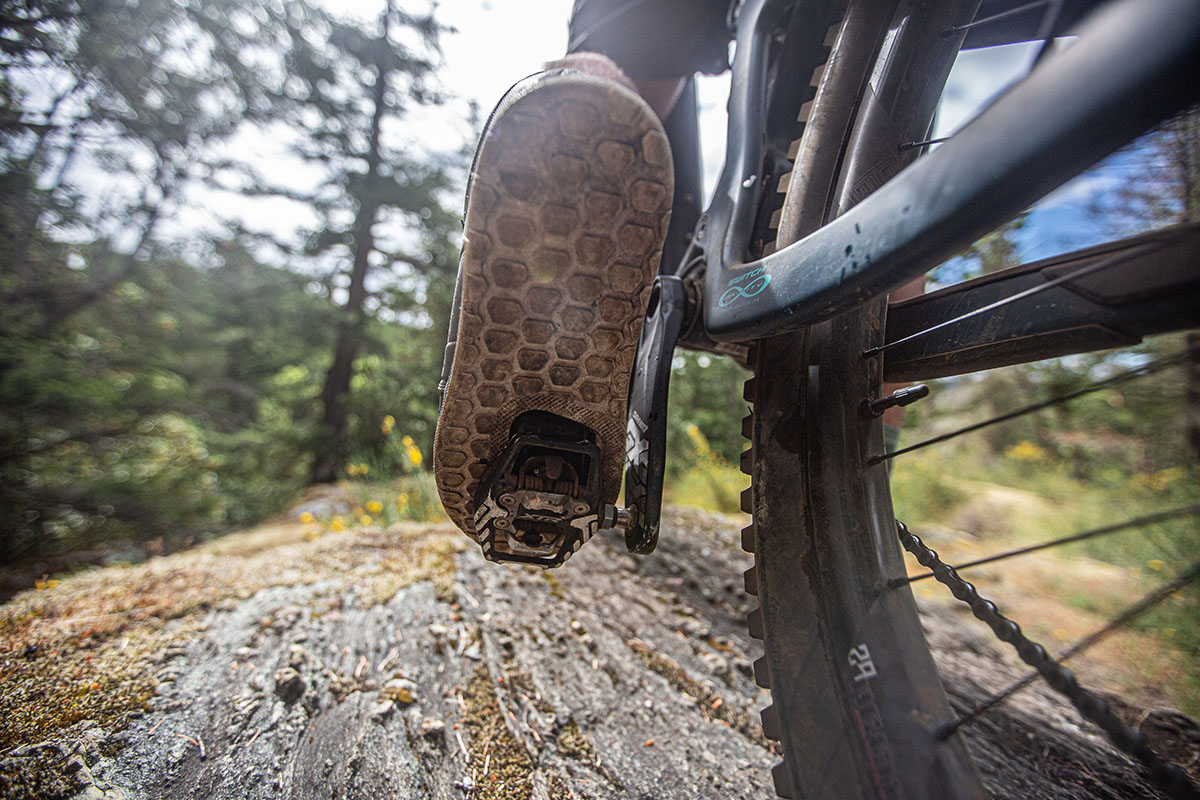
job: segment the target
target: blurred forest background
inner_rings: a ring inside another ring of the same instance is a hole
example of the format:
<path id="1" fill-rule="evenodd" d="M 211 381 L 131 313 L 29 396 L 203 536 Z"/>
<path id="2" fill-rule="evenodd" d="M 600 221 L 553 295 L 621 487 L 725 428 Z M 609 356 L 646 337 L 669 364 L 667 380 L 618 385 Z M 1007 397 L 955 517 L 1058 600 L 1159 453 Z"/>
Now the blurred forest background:
<path id="1" fill-rule="evenodd" d="M 409 133 L 424 110 L 447 99 L 437 80 L 443 20 L 388 0 L 377 19 L 356 22 L 308 0 L 0 0 L 0 550 L 0 565 L 54 564 L 58 555 L 88 551 L 90 561 L 132 559 L 176 550 L 292 508 L 307 486 L 353 479 L 358 502 L 343 515 L 307 514 L 315 535 L 349 525 L 438 517 L 438 505 L 426 467 L 437 410 L 437 385 L 457 258 L 460 200 L 478 120 L 462 119 L 462 140 L 431 156 Z M 969 539 L 1001 534 L 1018 543 L 1198 500 L 1200 370 L 1194 357 L 1149 377 L 898 462 L 895 476 L 900 517 L 919 525 L 948 526 Z M 681 351 L 674 361 L 668 499 L 734 512 L 746 480 L 739 472 L 742 369 L 724 358 Z M 1200 127 L 1195 114 L 1178 119 L 1108 162 L 1106 188 L 1094 201 L 1096 218 L 1119 235 L 1200 217 Z M 944 382 L 908 415 L 907 439 L 1015 408 L 1198 345 L 1181 334 L 1119 353 L 1077 357 Z M 231 215 L 217 232 L 189 227 L 189 205 L 203 185 L 252 199 L 286 198 L 319 222 L 293 238 L 268 235 Z M 1168 571 L 1195 556 L 1200 539 L 1193 516 L 1162 525 L 1135 546 L 1105 541 L 1087 552 L 1127 570 Z M 1028 259 L 1021 235 L 1037 218 L 1026 216 L 982 241 L 947 268 L 955 277 L 981 274 Z M 283 182 L 233 144 L 248 135 L 285 137 L 312 179 L 304 190 Z M 1152 624 L 1190 659 L 1200 655 L 1195 596 Z M 1040 503 L 1059 512 L 1051 521 L 1026 523 L 1022 509 Z M 1021 509 L 995 504 L 998 485 L 1022 494 Z"/>
<path id="2" fill-rule="evenodd" d="M 479 120 L 461 119 L 462 140 L 431 156 L 413 140 L 422 109 L 446 101 L 437 79 L 442 21 L 386 3 L 377 20 L 356 21 L 304 0 L 252 3 L 241 0 L 126 0 L 100 3 L 50 0 L 0 4 L 0 424 L 0 565 L 91 549 L 101 556 L 167 552 L 289 508 L 305 486 L 348 478 L 390 482 L 387 518 L 436 516 L 438 505 L 425 469 L 437 411 L 437 384 L 457 260 L 461 195 Z M 191 228 L 195 188 L 207 186 L 263 201 L 283 197 L 320 222 L 288 240 L 229 216 L 218 233 Z M 723 456 L 735 461 L 741 443 L 727 413 L 741 403 L 737 367 L 719 364 L 721 394 L 684 386 L 691 417 Z M 293 136 L 292 153 L 315 179 L 305 191 L 281 180 L 237 145 L 248 136 Z M 673 438 L 689 442 L 682 422 Z"/>

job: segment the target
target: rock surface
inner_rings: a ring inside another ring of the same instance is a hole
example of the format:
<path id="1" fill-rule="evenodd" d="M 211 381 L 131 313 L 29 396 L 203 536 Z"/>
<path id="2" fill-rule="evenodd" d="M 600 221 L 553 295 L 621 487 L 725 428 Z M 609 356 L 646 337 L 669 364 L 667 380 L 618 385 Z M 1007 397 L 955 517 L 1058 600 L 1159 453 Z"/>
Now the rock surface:
<path id="1" fill-rule="evenodd" d="M 303 542 L 297 525 L 250 532 L 146 564 L 85 573 L 49 591 L 24 593 L 0 610 L 0 707 L 23 709 L 1 725 L 0 796 L 18 798 L 571 798 L 772 798 L 770 767 L 778 760 L 759 728 L 757 711 L 770 700 L 750 679 L 758 645 L 745 632 L 741 573 L 751 562 L 738 548 L 738 520 L 678 508 L 669 512 L 659 552 L 635 561 L 614 538 L 594 540 L 564 568 L 550 572 L 490 565 L 460 535 L 444 526 L 400 525 L 386 531 L 359 529 Z M 972 746 L 997 797 L 1070 798 L 1155 797 L 1131 764 L 1040 685 L 1021 694 L 970 730 Z M 995 645 L 965 615 L 936 605 L 925 610 L 924 620 L 952 697 L 967 704 L 1021 675 L 996 657 Z M 1175 712 L 1127 709 L 1164 737 L 1183 762 L 1200 752 L 1195 722 Z"/>

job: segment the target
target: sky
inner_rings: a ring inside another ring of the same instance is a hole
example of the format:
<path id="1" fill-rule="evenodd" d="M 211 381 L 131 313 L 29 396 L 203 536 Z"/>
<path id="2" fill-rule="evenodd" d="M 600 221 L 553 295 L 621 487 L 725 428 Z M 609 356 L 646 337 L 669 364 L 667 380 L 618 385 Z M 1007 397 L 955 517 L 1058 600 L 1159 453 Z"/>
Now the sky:
<path id="1" fill-rule="evenodd" d="M 561 57 L 565 49 L 572 0 L 442 0 L 437 7 L 440 18 L 457 30 L 443 39 L 444 65 L 440 74 L 446 87 L 458 97 L 476 102 L 484 118 L 511 83 L 538 70 L 544 62 Z M 977 110 L 1023 74 L 1034 55 L 1034 45 L 1017 45 L 962 53 L 952 72 L 938 115 L 935 136 L 948 136 L 972 116 Z M 1103 190 L 1104 177 L 1083 176 L 1044 200 L 1021 236 L 1025 256 L 1035 258 L 1101 240 L 1101 233 L 1086 212 L 1087 201 L 1094 191 Z M 710 194 L 723 164 L 726 120 L 725 107 L 729 84 L 727 76 L 701 76 L 698 86 L 702 159 L 706 192 Z M 379 0 L 337 0 L 337 8 L 370 18 L 378 13 Z M 457 112 L 447 115 L 435 141 L 446 142 L 464 134 Z M 1038 222 L 1042 212 L 1056 226 L 1054 233 Z"/>
<path id="2" fill-rule="evenodd" d="M 468 121 L 470 103 L 475 103 L 482 120 L 509 86 L 564 53 L 571 0 L 442 0 L 437 7 L 437 18 L 455 30 L 442 37 L 443 60 L 438 73 L 442 85 L 454 99 L 444 106 L 425 110 L 407 123 L 403 133 L 413 150 L 432 154 L 472 147 L 476 132 Z M 1030 46 L 1018 45 L 962 54 L 953 71 L 938 116 L 935 136 L 949 135 L 980 107 L 1023 73 L 1033 54 Z M 303 206 L 281 199 L 248 198 L 197 186 L 174 224 L 180 234 L 198 230 L 220 231 L 222 220 L 239 219 L 248 227 L 288 239 L 297 227 L 314 223 Z M 1090 194 L 1104 188 L 1104 175 L 1082 177 L 1045 200 L 1022 233 L 1021 247 L 1026 258 L 1036 258 L 1098 241 L 1101 233 L 1085 211 Z M 700 128 L 705 184 L 709 193 L 718 177 L 724 154 L 728 76 L 703 77 L 699 84 Z M 230 154 L 249 158 L 265 172 L 279 174 L 299 187 L 320 177 L 286 155 L 286 135 L 259 130 L 243 133 L 228 144 Z M 327 0 L 336 11 L 372 21 L 378 17 L 383 0 Z M 1042 221 L 1059 226 L 1053 234 Z M 399 232 L 403 226 L 398 222 L 392 229 Z M 409 6 L 419 10 L 421 0 Z"/>

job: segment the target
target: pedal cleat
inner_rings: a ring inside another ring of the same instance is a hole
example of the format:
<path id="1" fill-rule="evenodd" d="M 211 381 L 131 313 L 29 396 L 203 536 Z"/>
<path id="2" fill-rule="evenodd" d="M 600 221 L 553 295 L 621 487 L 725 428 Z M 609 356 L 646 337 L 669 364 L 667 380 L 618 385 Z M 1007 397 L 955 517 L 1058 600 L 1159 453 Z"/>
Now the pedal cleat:
<path id="1" fill-rule="evenodd" d="M 509 443 L 482 475 L 475 500 L 474 523 L 484 556 L 491 561 L 534 564 L 548 568 L 561 565 L 596 532 L 606 509 L 601 499 L 601 450 L 594 433 L 586 426 L 545 411 L 529 411 L 517 417 L 511 426 Z"/>

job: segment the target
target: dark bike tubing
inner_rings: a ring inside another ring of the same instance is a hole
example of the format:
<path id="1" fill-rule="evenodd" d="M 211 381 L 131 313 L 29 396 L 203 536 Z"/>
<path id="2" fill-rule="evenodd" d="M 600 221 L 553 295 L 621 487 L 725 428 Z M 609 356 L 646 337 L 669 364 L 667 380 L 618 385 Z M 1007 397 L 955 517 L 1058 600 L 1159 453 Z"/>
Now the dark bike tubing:
<path id="1" fill-rule="evenodd" d="M 745 582 L 761 605 L 751 616 L 751 634 L 764 639 L 765 659 L 756 665 L 756 678 L 772 690 L 773 705 L 763 713 L 764 731 L 780 740 L 785 761 L 775 773 L 777 790 L 786 798 L 982 798 L 986 796 L 964 745 L 957 736 L 941 741 L 936 732 L 952 716 L 921 629 L 911 592 L 886 589 L 889 581 L 904 574 L 892 516 L 885 469 L 865 467 L 867 457 L 883 448 L 879 422 L 864 419 L 858 410 L 864 398 L 877 396 L 880 377 L 878 360 L 866 361 L 858 354 L 881 339 L 882 305 L 877 302 L 811 329 L 756 342 L 750 359 L 756 375 L 747 385 L 746 398 L 752 402 L 749 505 L 754 521 L 742 541 L 755 554 L 755 566 Z M 811 147 L 796 168 L 827 176 L 822 184 L 794 180 L 784 210 L 817 226 L 826 219 L 803 210 L 836 208 L 839 187 L 851 185 L 907 131 L 882 125 L 866 107 L 884 107 L 911 128 L 925 130 L 933 108 L 927 96 L 900 93 L 896 98 L 878 97 L 866 84 L 875 56 L 861 42 L 882 42 L 892 16 L 871 0 L 850 5 L 831 63 L 844 40 L 859 62 L 830 76 L 819 91 L 805 137 L 816 142 L 833 141 L 830 147 Z M 914 25 L 895 36 L 893 66 L 912 70 L 940 86 L 958 47 L 951 42 L 939 53 Z M 821 104 L 859 96 L 849 118 L 860 117 L 858 130 L 842 129 L 843 112 L 821 114 Z M 931 26 L 958 20 L 953 3 Z M 922 81 L 889 83 L 910 87 Z"/>
<path id="2" fill-rule="evenodd" d="M 1200 4 L 1192 0 L 1124 0 L 1098 12 L 1087 24 L 1078 43 L 1046 61 L 1032 75 L 992 105 L 943 146 L 914 164 L 854 209 L 809 236 L 758 261 L 746 263 L 746 209 L 754 204 L 738 200 L 737 194 L 754 190 L 756 142 L 738 130 L 761 119 L 762 68 L 771 22 L 781 2 L 748 2 L 739 36 L 749 53 L 735 60 L 731 90 L 728 162 L 709 213 L 705 321 L 708 335 L 719 341 L 749 340 L 829 318 L 930 269 L 1135 136 L 1200 98 Z M 769 285 L 753 296 L 719 305 L 731 282 L 757 268 L 769 276 Z"/>

